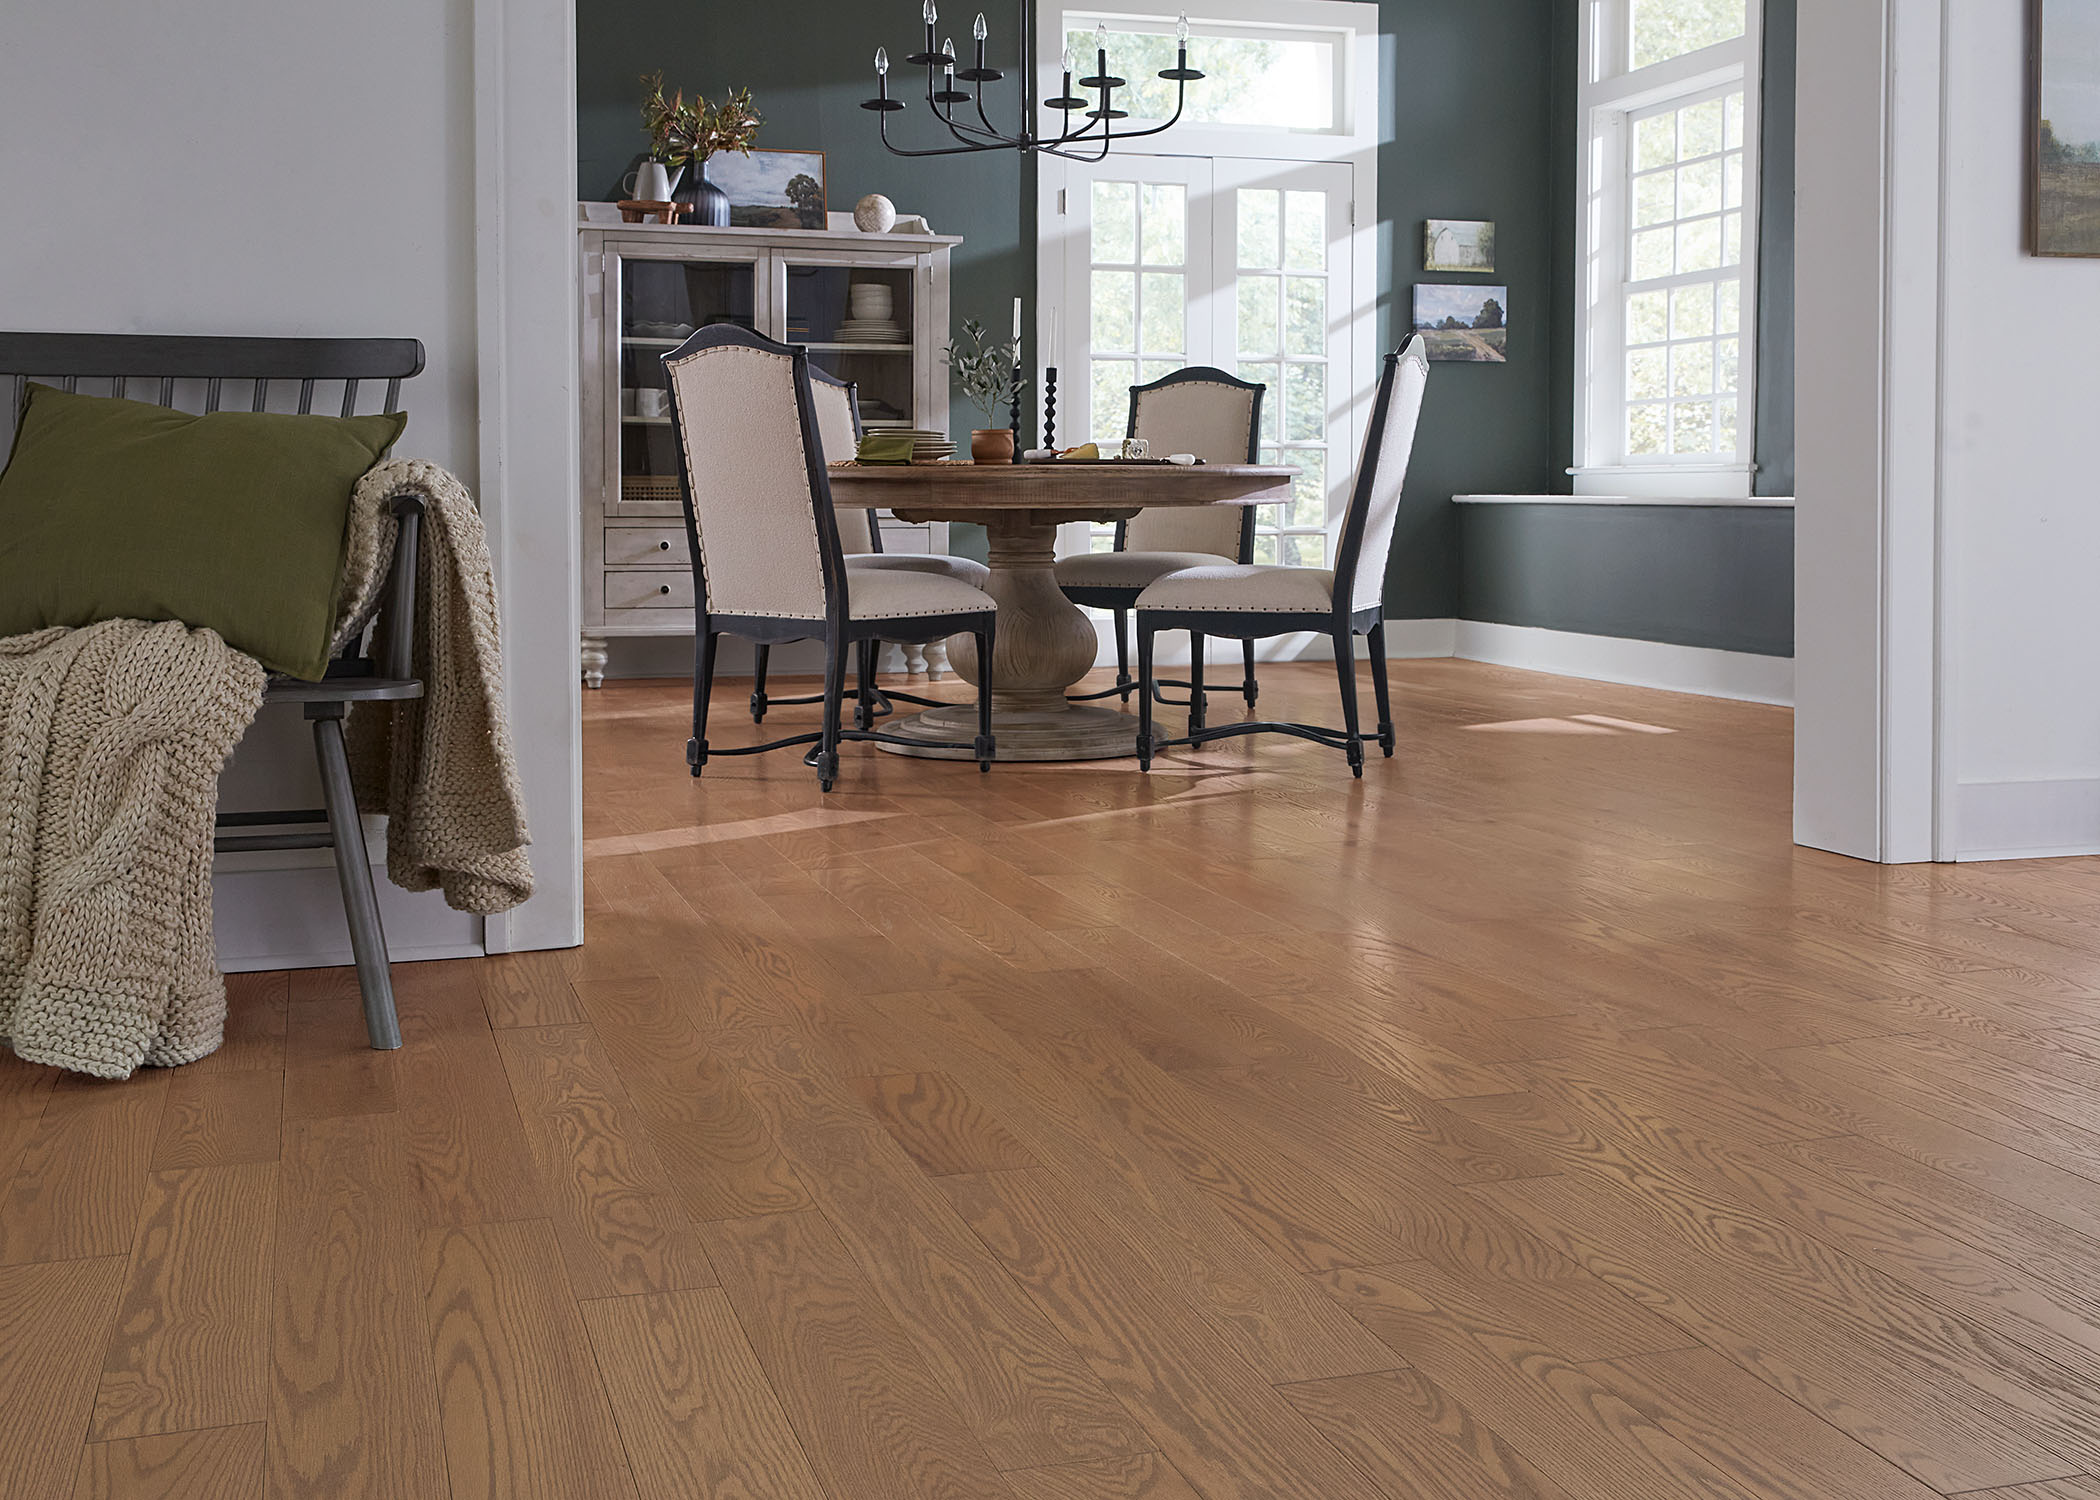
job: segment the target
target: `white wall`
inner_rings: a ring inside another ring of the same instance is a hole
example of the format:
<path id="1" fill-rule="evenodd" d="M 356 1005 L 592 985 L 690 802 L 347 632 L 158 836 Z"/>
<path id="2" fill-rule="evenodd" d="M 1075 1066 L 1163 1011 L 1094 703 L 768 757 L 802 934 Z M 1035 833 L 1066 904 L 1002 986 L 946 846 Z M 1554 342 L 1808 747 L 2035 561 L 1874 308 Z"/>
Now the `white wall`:
<path id="1" fill-rule="evenodd" d="M 278 335 L 408 335 L 424 341 L 428 368 L 404 391 L 411 421 L 398 452 L 439 462 L 476 486 L 483 468 L 477 254 L 488 254 L 477 180 L 475 0 L 362 0 L 352 5 L 215 0 L 189 5 L 110 0 L 94 5 L 13 6 L 0 55 L 0 327 L 47 330 Z M 225 860 L 217 887 L 222 961 L 230 967 L 345 961 L 348 953 L 329 856 Z M 319 806 L 305 727 L 296 711 L 273 710 L 238 754 L 225 784 L 227 806 Z M 390 943 L 399 958 L 482 950 L 483 923 L 382 885 Z M 541 877 L 565 904 L 572 898 L 569 792 L 528 768 L 531 818 L 542 832 Z M 544 412 L 570 425 L 566 364 L 539 372 Z M 570 44 L 566 6 L 525 5 L 565 61 Z M 557 67 L 539 111 L 553 121 L 572 117 L 573 75 Z M 539 688 L 523 692 L 513 663 L 513 717 L 534 715 Z M 552 489 L 533 498 L 551 526 L 564 521 Z M 528 506 L 513 496 L 503 525 L 528 526 Z M 549 228 L 572 236 L 566 209 Z"/>
<path id="2" fill-rule="evenodd" d="M 1797 838 L 1818 847 L 1888 861 L 2100 852 L 2100 599 L 2090 561 L 2100 554 L 2100 501 L 2093 480 L 2092 395 L 2100 386 L 2100 352 L 2085 332 L 2100 324 L 2100 261 L 2034 259 L 2024 246 L 2028 6 L 2024 0 L 1870 0 L 1856 5 L 1804 5 L 1801 15 L 1799 217 L 1804 226 L 1799 303 Z"/>
<path id="3" fill-rule="evenodd" d="M 2095 398 L 2100 392 L 2100 261 L 2034 258 L 2025 253 L 2023 184 L 2027 126 L 2026 4 L 2021 0 L 1954 0 L 1947 6 L 1946 139 L 1960 144 L 1947 154 L 1944 245 L 1943 510 L 1948 534 L 1945 619 L 1952 764 L 1951 852 L 1958 857 L 2017 851 L 2100 849 L 2100 482 L 2096 482 Z"/>

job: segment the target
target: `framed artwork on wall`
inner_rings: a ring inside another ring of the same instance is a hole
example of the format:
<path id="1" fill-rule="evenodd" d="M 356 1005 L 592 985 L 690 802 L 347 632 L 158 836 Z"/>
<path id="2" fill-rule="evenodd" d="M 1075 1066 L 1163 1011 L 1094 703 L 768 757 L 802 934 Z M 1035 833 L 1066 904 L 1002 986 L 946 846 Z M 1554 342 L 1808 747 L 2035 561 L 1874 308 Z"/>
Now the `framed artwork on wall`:
<path id="1" fill-rule="evenodd" d="M 1495 225 L 1493 221 L 1472 221 L 1429 219 L 1425 224 L 1424 270 L 1437 273 L 1492 273 L 1495 269 Z"/>
<path id="2" fill-rule="evenodd" d="M 2030 32 L 2032 136 L 2029 204 L 2031 252 L 2043 256 L 2100 256 L 2100 0 L 2031 0 Z"/>
<path id="3" fill-rule="evenodd" d="M 731 152 L 711 157 L 705 166 L 708 180 L 728 194 L 731 227 L 823 229 L 827 227 L 825 153 L 754 149 L 747 155 Z"/>
<path id="4" fill-rule="evenodd" d="M 1508 292 L 1505 286 L 1421 283 L 1413 288 L 1413 328 L 1427 340 L 1427 357 L 1433 361 L 1480 362 L 1506 362 Z"/>

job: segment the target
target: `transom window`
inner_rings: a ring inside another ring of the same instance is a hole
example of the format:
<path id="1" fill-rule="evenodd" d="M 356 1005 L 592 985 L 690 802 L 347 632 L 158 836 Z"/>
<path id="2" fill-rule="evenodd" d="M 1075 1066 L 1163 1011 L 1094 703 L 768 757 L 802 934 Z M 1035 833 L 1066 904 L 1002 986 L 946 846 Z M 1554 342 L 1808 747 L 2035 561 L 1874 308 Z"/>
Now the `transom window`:
<path id="1" fill-rule="evenodd" d="M 1342 126 L 1338 104 L 1346 58 L 1341 36 L 1193 20 L 1189 48 L 1190 65 L 1207 76 L 1188 90 L 1183 118 L 1187 123 L 1331 133 Z M 1135 120 L 1164 120 L 1173 114 L 1176 86 L 1157 75 L 1177 65 L 1178 40 L 1173 22 L 1133 23 L 1125 17 L 1067 11 L 1065 40 L 1084 76 L 1091 75 L 1096 58 L 1096 24 L 1109 26 L 1111 73 L 1128 79 L 1131 87 L 1118 93 L 1117 107 L 1129 110 Z"/>
<path id="2" fill-rule="evenodd" d="M 1588 145 L 1584 158 L 1577 469 L 1577 493 L 1677 493 L 1689 496 L 1748 496 L 1751 488 L 1756 170 L 1757 24 L 1754 0 L 1587 0 L 1582 90 Z"/>

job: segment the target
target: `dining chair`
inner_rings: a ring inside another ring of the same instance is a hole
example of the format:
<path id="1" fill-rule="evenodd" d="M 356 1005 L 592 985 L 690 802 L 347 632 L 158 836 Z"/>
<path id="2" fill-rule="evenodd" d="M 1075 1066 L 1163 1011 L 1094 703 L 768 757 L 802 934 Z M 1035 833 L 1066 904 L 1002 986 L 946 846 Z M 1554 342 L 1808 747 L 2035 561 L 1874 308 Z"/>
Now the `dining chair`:
<path id="1" fill-rule="evenodd" d="M 1136 748 L 1142 769 L 1149 770 L 1156 751 L 1174 745 L 1200 746 L 1217 739 L 1273 731 L 1345 750 L 1353 775 L 1362 777 L 1364 757 L 1358 714 L 1352 640 L 1358 633 L 1368 637 L 1378 714 L 1377 739 L 1386 758 L 1395 751 L 1383 626 L 1383 583 L 1428 374 L 1424 340 L 1417 334 L 1386 359 L 1333 570 L 1267 565 L 1208 565 L 1181 570 L 1148 586 L 1137 600 L 1141 714 Z M 1342 730 L 1291 722 L 1245 722 L 1212 728 L 1206 726 L 1202 652 L 1207 635 L 1248 640 L 1298 632 L 1326 634 L 1333 642 L 1345 726 Z M 1153 728 L 1153 640 L 1159 630 L 1188 630 L 1194 647 L 1188 736 L 1178 739 L 1156 738 Z"/>
<path id="2" fill-rule="evenodd" d="M 1116 697 L 1127 703 L 1135 682 L 1129 671 L 1128 617 L 1143 589 L 1163 576 L 1189 567 L 1253 563 L 1256 512 L 1250 507 L 1150 507 L 1117 526 L 1112 552 L 1079 554 L 1056 562 L 1057 581 L 1068 598 L 1078 605 L 1114 611 L 1117 649 L 1117 679 L 1114 688 L 1070 697 L 1072 702 Z M 1127 435 L 1146 439 L 1154 456 L 1188 452 L 1210 463 L 1255 463 L 1259 457 L 1260 423 L 1265 387 L 1212 367 L 1196 366 L 1175 371 L 1156 381 L 1131 387 Z M 1243 694 L 1250 709 L 1258 701 L 1254 643 L 1244 642 Z M 1188 682 L 1167 678 L 1156 687 L 1188 687 Z"/>
<path id="3" fill-rule="evenodd" d="M 973 752 L 981 770 L 988 770 L 996 749 L 991 727 L 991 677 L 997 604 L 988 594 L 958 579 L 929 572 L 849 569 L 833 505 L 807 351 L 732 324 L 705 327 L 664 356 L 694 575 L 697 629 L 693 732 L 686 751 L 691 773 L 699 777 L 712 756 L 748 755 L 804 744 L 824 792 L 835 786 L 841 742 L 868 741 L 925 746 L 864 727 L 842 728 L 847 659 L 863 642 L 925 643 L 963 632 L 975 637 L 979 653 L 978 732 L 973 742 L 943 742 L 939 747 Z M 748 747 L 712 750 L 705 734 L 718 644 L 723 633 L 765 644 L 821 638 L 826 656 L 822 730 Z M 862 710 L 872 703 L 872 653 L 858 656 Z"/>
<path id="4" fill-rule="evenodd" d="M 375 630 L 359 631 L 317 682 L 271 674 L 262 701 L 267 705 L 299 705 L 312 728 L 322 809 L 219 812 L 215 852 L 240 853 L 332 849 L 370 1045 L 384 1051 L 402 1046 L 386 940 L 363 825 L 356 806 L 344 734 L 345 718 L 353 704 L 418 700 L 426 690 L 413 668 L 423 499 L 405 494 L 392 504 L 398 527 Z M 361 405 L 390 413 L 402 410 L 401 385 L 424 370 L 424 347 L 413 338 L 319 338 L 49 333 L 0 333 L 0 378 L 12 383 L 0 440 L 20 421 L 29 378 L 53 379 L 66 391 L 81 391 L 83 380 L 104 385 L 97 393 L 210 414 L 240 396 L 253 412 L 288 409 L 307 415 L 340 392 L 339 415 L 351 418 Z"/>
<path id="5" fill-rule="evenodd" d="M 989 567 L 972 559 L 941 554 L 885 553 L 877 511 L 850 509 L 837 512 L 840 538 L 849 567 L 941 574 L 981 588 L 990 580 Z M 816 405 L 818 434 L 827 464 L 856 455 L 862 434 L 856 383 L 840 379 L 812 363 L 809 374 Z M 754 681 L 750 710 L 754 723 L 762 723 L 770 706 L 821 703 L 822 693 L 784 697 L 767 695 L 771 645 L 762 643 L 755 648 Z M 892 699 L 924 706 L 939 706 L 944 702 L 895 689 L 876 688 L 872 702 L 862 702 L 857 686 L 847 692 L 856 702 L 856 728 L 868 728 L 874 717 L 890 712 Z M 872 657 L 882 642 L 864 642 L 859 651 Z"/>

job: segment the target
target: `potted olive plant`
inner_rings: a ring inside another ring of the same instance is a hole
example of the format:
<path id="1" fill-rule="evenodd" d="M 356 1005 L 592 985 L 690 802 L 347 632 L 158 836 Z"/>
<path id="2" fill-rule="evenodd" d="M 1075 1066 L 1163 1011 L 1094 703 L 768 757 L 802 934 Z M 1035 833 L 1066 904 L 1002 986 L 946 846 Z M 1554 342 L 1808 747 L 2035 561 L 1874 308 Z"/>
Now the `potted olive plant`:
<path id="1" fill-rule="evenodd" d="M 1012 428 L 996 426 L 999 403 L 1017 398 L 1024 385 L 1017 372 L 1020 347 L 1018 340 L 992 341 L 983 324 L 971 319 L 963 325 L 962 338 L 947 347 L 946 356 L 967 399 L 984 413 L 988 426 L 972 430 L 971 453 L 974 461 L 981 464 L 1012 463 L 1016 455 Z"/>
<path id="2" fill-rule="evenodd" d="M 649 91 L 642 104 L 642 120 L 650 141 L 650 159 L 675 169 L 692 164 L 694 201 L 690 222 L 715 227 L 728 227 L 730 207 L 726 193 L 706 179 L 706 165 L 711 156 L 733 150 L 748 156 L 761 123 L 748 89 L 733 90 L 713 105 L 697 94 L 689 104 L 681 91 L 666 98 L 661 72 L 643 80 Z"/>

